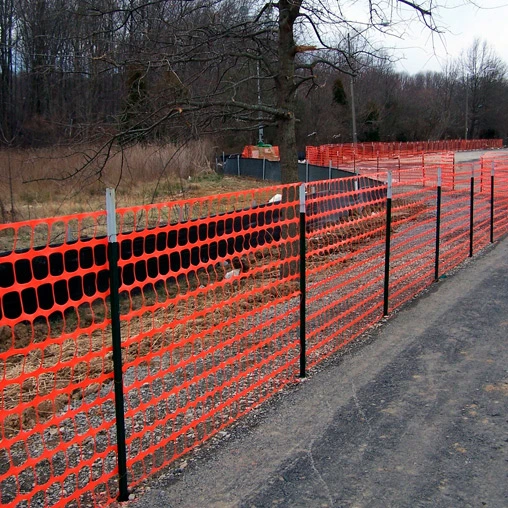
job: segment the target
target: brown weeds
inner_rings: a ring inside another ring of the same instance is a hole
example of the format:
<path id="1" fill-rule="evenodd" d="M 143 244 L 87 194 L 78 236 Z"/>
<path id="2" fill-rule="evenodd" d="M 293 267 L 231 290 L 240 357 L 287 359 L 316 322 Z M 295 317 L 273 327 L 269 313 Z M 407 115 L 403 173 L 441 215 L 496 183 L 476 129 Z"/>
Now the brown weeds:
<path id="1" fill-rule="evenodd" d="M 99 157 L 94 147 L 62 147 L 38 149 L 12 149 L 0 151 L 0 223 L 5 223 L 96 211 L 105 209 L 105 188 L 116 188 L 117 206 L 122 207 L 172 201 L 270 185 L 274 183 L 224 177 L 216 175 L 213 149 L 207 141 L 196 141 L 183 146 L 143 144 L 123 149 L 119 147 L 112 149 L 107 158 L 102 153 Z"/>

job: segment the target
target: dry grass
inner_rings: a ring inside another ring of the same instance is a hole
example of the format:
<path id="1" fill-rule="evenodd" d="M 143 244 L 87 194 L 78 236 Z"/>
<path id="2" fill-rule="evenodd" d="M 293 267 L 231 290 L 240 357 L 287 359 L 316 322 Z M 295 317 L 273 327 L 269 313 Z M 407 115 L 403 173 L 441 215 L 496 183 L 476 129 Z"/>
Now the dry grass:
<path id="1" fill-rule="evenodd" d="M 5 223 L 97 211 L 105 208 L 105 188 L 116 187 L 117 207 L 125 207 L 192 198 L 272 185 L 273 183 L 227 177 L 222 178 L 216 175 L 213 148 L 205 141 L 196 141 L 179 148 L 173 145 L 139 145 L 122 150 L 118 148 L 111 151 L 109 158 L 99 157 L 87 165 L 87 161 L 97 153 L 93 148 L 80 147 L 30 150 L 0 150 L 0 222 Z"/>
<path id="2" fill-rule="evenodd" d="M 98 395 L 100 388 L 99 379 L 113 370 L 110 340 L 111 331 L 105 301 L 98 299 L 92 304 L 69 309 L 62 315 L 56 313 L 47 319 L 20 322 L 11 328 L 7 326 L 0 327 L 0 351 L 9 353 L 0 363 L 7 382 L 0 393 L 0 405 L 10 411 L 24 404 L 24 409 L 5 418 L 0 424 L 0 436 L 14 438 L 21 430 L 30 431 L 37 425 L 45 423 L 65 408 L 72 399 L 80 399 L 92 393 Z M 299 289 L 296 281 L 280 282 L 278 269 L 271 265 L 281 255 L 276 247 L 266 247 L 245 261 L 251 269 L 241 277 L 225 281 L 226 271 L 222 265 L 212 266 L 207 270 L 200 270 L 179 281 L 178 285 L 169 282 L 156 288 L 147 286 L 131 294 L 123 294 L 121 301 L 122 313 L 134 312 L 136 316 L 131 320 L 122 322 L 122 335 L 125 344 L 123 358 L 124 364 L 129 364 L 163 349 L 171 349 L 176 363 L 179 351 L 189 348 L 196 352 L 196 346 L 191 346 L 192 335 L 210 329 L 210 322 L 221 323 L 226 317 L 234 320 L 252 307 L 278 301 L 281 297 L 293 294 Z M 218 348 L 218 342 L 233 338 L 236 324 L 219 332 L 207 334 L 202 344 L 204 350 Z M 232 259 L 232 266 L 240 265 L 240 259 Z M 173 327 L 167 323 L 186 323 Z M 204 317 L 205 308 L 213 310 Z"/>

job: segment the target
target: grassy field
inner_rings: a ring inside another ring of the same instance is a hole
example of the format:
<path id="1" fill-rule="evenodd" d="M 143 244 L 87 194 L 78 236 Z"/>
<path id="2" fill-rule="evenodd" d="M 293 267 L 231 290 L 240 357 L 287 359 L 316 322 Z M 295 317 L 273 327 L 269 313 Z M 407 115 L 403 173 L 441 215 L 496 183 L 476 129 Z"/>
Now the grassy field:
<path id="1" fill-rule="evenodd" d="M 219 176 L 215 171 L 215 162 L 212 147 L 205 142 L 195 142 L 179 149 L 174 146 L 139 145 L 111 153 L 107 161 L 98 158 L 86 164 L 95 153 L 93 149 L 80 147 L 50 149 L 0 150 L 0 222 L 5 223 L 101 210 L 105 208 L 105 191 L 109 186 L 116 189 L 117 207 L 124 207 L 180 200 L 269 186 L 273 186 L 273 182 L 262 182 L 250 179 Z"/>

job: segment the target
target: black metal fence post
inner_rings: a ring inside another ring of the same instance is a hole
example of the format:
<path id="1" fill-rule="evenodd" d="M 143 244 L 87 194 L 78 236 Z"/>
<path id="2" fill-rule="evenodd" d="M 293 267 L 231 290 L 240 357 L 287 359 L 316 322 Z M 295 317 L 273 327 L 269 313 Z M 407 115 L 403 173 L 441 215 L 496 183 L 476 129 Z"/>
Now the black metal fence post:
<path id="1" fill-rule="evenodd" d="M 306 378 L 306 206 L 305 185 L 303 182 L 300 186 L 300 378 Z"/>
<path id="2" fill-rule="evenodd" d="M 119 250 L 119 244 L 117 240 L 115 203 L 115 189 L 106 189 L 108 253 L 110 280 L 110 299 L 114 379 L 115 406 L 117 437 L 117 458 L 119 473 L 119 490 L 118 501 L 127 501 L 129 497 L 128 488 L 126 442 L 122 363 L 119 299 L 119 272 L 118 268 Z"/>
<path id="3" fill-rule="evenodd" d="M 388 315 L 389 301 L 389 284 L 390 262 L 391 227 L 392 190 L 392 175 L 389 170 L 387 181 L 387 191 L 386 214 L 386 233 L 385 256 L 384 290 L 384 297 L 383 314 L 384 316 Z"/>
<path id="4" fill-rule="evenodd" d="M 470 184 L 470 229 L 469 233 L 470 239 L 469 258 L 473 256 L 474 244 L 474 163 L 472 166 L 472 170 Z"/>
<path id="5" fill-rule="evenodd" d="M 452 191 L 455 191 L 455 172 L 456 168 L 455 163 L 456 155 L 455 152 L 453 157 L 452 175 Z"/>
<path id="6" fill-rule="evenodd" d="M 425 152 L 422 152 L 422 175 L 423 187 L 427 186 L 426 185 L 426 180 L 425 161 Z"/>
<path id="7" fill-rule="evenodd" d="M 495 164 L 492 160 L 491 171 L 491 185 L 490 208 L 490 242 L 493 243 L 494 241 L 494 200 L 495 168 Z"/>
<path id="8" fill-rule="evenodd" d="M 442 179 L 441 167 L 439 166 L 437 176 L 437 193 L 436 216 L 436 233 L 435 256 L 435 280 L 437 281 L 439 278 L 439 270 L 440 248 L 440 238 L 441 216 L 441 210 L 442 188 L 441 178 Z"/>

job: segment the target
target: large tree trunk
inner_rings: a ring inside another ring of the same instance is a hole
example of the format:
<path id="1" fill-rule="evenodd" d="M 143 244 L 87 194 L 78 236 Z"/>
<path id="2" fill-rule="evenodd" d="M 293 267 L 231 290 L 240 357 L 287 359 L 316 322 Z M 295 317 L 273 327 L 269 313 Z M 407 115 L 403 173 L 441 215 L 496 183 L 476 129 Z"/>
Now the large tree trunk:
<path id="1" fill-rule="evenodd" d="M 276 81 L 277 104 L 279 111 L 285 112 L 278 117 L 279 146 L 281 165 L 281 175 L 282 183 L 292 183 L 298 181 L 297 149 L 296 144 L 295 93 L 295 43 L 293 34 L 295 21 L 299 13 L 302 1 L 280 0 L 279 5 L 279 38 L 278 43 L 279 71 Z"/>
<path id="2" fill-rule="evenodd" d="M 295 44 L 293 32 L 294 24 L 300 9 L 301 1 L 289 0 L 279 0 L 279 38 L 278 42 L 279 72 L 276 81 L 277 107 L 281 113 L 278 119 L 279 145 L 281 172 L 281 180 L 283 184 L 298 182 L 298 166 L 296 142 L 295 97 Z M 294 258 L 299 252 L 298 229 L 297 224 L 282 227 L 281 261 L 288 260 L 281 266 L 281 278 L 291 277 L 298 273 L 298 263 Z M 291 220 L 296 216 L 296 186 L 291 186 L 283 188 L 282 199 L 283 203 L 295 203 L 295 206 L 289 206 L 285 209 L 284 218 Z"/>

